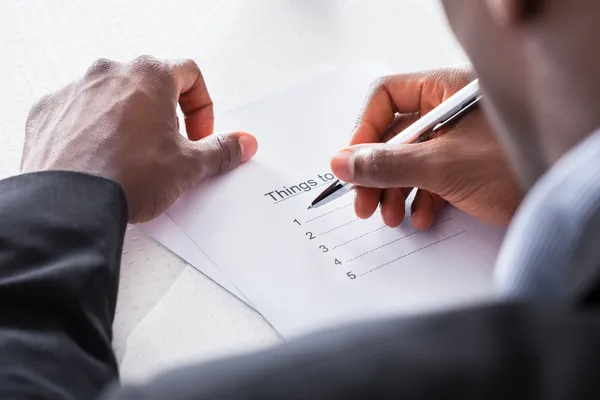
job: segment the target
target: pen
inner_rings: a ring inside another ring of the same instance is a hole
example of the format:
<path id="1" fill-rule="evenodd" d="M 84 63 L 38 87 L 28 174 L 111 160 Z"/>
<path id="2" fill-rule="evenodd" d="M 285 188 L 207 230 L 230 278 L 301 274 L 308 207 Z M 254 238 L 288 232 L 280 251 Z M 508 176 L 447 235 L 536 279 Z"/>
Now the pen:
<path id="1" fill-rule="evenodd" d="M 425 115 L 386 143 L 393 144 L 405 144 L 419 142 L 425 140 L 429 134 L 438 130 L 454 121 L 466 113 L 474 107 L 482 97 L 480 93 L 478 80 L 476 79 Z M 311 204 L 308 209 L 320 207 L 333 201 L 341 197 L 355 188 L 355 185 L 337 180 L 324 190 Z"/>

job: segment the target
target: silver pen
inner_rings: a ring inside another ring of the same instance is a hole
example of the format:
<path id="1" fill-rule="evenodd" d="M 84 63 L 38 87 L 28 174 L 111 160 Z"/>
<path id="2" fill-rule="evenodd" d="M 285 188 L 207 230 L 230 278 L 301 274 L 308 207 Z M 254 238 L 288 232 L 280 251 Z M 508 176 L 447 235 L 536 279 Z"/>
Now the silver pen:
<path id="1" fill-rule="evenodd" d="M 425 115 L 386 143 L 393 144 L 405 144 L 418 142 L 424 140 L 429 134 L 438 130 L 454 121 L 476 106 L 481 97 L 478 80 L 476 79 Z M 324 190 L 311 204 L 308 209 L 318 208 L 335 200 L 341 197 L 355 188 L 355 185 L 337 180 Z"/>

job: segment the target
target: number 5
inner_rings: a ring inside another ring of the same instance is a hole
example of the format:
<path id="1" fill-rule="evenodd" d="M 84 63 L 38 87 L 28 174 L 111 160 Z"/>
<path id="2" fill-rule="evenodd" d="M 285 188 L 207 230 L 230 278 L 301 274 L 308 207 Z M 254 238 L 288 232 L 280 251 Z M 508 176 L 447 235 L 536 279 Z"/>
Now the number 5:
<path id="1" fill-rule="evenodd" d="M 351 279 L 356 279 L 356 275 L 351 272 L 347 272 L 347 276 Z"/>

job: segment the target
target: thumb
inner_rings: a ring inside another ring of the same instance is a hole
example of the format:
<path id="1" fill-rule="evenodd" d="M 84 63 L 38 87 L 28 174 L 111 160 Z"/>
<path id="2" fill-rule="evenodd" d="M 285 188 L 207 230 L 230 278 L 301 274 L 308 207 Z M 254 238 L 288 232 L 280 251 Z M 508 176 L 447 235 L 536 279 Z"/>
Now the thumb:
<path id="1" fill-rule="evenodd" d="M 192 167 L 198 180 L 224 173 L 233 169 L 242 163 L 247 161 L 253 157 L 257 151 L 258 145 L 257 140 L 251 134 L 242 132 L 234 132 L 236 133 L 218 134 L 213 134 L 197 141 L 186 141 L 184 148 L 186 154 L 192 161 Z"/>
<path id="2" fill-rule="evenodd" d="M 436 157 L 430 141 L 418 144 L 399 145 L 381 144 L 364 144 L 352 146 L 342 150 L 335 154 L 331 161 L 332 172 L 342 181 L 365 187 L 385 188 L 402 187 L 416 187 L 434 191 L 442 178 L 440 163 L 440 157 Z"/>

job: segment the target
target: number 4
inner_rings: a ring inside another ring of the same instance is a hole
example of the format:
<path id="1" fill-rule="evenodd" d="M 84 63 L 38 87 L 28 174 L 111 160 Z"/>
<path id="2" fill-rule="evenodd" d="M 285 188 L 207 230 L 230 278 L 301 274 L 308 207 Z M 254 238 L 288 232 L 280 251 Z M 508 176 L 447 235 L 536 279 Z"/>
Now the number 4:
<path id="1" fill-rule="evenodd" d="M 340 265 L 343 263 L 336 258 L 335 261 L 335 265 Z"/>

